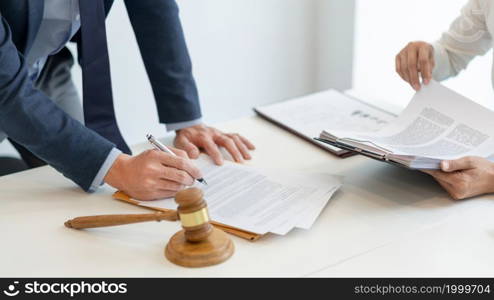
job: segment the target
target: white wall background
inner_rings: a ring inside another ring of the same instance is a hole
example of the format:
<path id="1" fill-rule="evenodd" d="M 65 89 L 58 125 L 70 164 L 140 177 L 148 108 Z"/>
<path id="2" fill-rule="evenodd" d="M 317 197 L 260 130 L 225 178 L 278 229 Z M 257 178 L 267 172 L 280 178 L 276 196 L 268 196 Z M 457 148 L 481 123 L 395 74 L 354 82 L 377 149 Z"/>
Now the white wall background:
<path id="1" fill-rule="evenodd" d="M 205 123 L 214 123 L 252 114 L 252 107 L 301 95 L 332 86 L 347 88 L 351 86 L 351 65 L 353 58 L 351 54 L 353 29 L 353 1 L 313 0 L 212 0 L 204 1 L 179 0 L 181 17 L 194 68 L 194 74 L 198 85 Z M 116 107 L 121 128 L 129 143 L 141 142 L 146 132 L 150 131 L 158 135 L 163 135 L 164 127 L 158 125 L 153 98 L 124 6 L 121 2 L 117 2 L 108 20 L 108 31 Z M 345 39 L 339 45 L 349 44 L 341 48 L 335 47 L 334 41 L 341 37 Z M 327 30 L 328 26 L 336 29 L 337 25 L 346 31 Z M 335 64 L 339 68 L 330 68 Z M 342 9 L 346 17 L 341 14 Z"/>
<path id="2" fill-rule="evenodd" d="M 461 8 L 468 0 L 461 0 L 357 0 L 356 5 L 355 55 L 354 62 L 354 77 L 353 84 L 359 95 L 365 95 L 370 98 L 388 101 L 402 107 L 406 106 L 415 91 L 395 73 L 395 56 L 409 41 L 422 40 L 431 42 L 438 39 L 443 31 L 447 30 L 450 24 L 459 14 Z M 484 56 L 475 59 L 465 71 L 455 78 L 445 81 L 446 85 L 477 102 L 490 108 L 494 108 L 494 101 L 491 80 L 492 51 Z"/>
<path id="3" fill-rule="evenodd" d="M 204 120 L 210 124 L 251 114 L 253 106 L 274 102 L 331 87 L 345 89 L 351 86 L 354 0 L 178 0 L 183 25 L 194 67 L 194 72 L 198 86 L 203 110 Z M 107 22 L 107 26 L 115 103 L 119 124 L 126 139 L 131 144 L 143 141 L 146 133 L 150 132 L 157 135 L 164 135 L 165 126 L 159 125 L 152 93 L 123 2 L 116 0 Z M 80 70 L 77 66 L 74 70 L 74 78 L 77 85 L 81 87 Z M 4 142 L 0 147 L 0 153 L 14 153 Z"/>
<path id="4" fill-rule="evenodd" d="M 193 63 L 205 121 L 211 124 L 251 114 L 251 107 L 285 99 L 328 88 L 347 89 L 353 85 L 361 96 L 389 101 L 399 106 L 405 106 L 413 92 L 394 72 L 394 55 L 410 40 L 435 40 L 457 15 L 460 8 L 467 0 L 228 0 L 178 0 L 181 11 L 181 17 Z M 117 0 L 107 21 L 108 35 L 117 118 L 124 135 L 130 144 L 142 142 L 147 131 L 162 136 L 165 129 L 158 122 L 152 94 L 123 2 Z M 490 54 L 475 61 L 468 70 L 458 78 L 447 81 L 447 85 L 489 107 L 494 107 L 490 77 Z M 7 143 L 1 143 L 0 155 L 14 153 Z M 74 67 L 74 79 L 80 88 L 81 83 L 80 70 Z"/>

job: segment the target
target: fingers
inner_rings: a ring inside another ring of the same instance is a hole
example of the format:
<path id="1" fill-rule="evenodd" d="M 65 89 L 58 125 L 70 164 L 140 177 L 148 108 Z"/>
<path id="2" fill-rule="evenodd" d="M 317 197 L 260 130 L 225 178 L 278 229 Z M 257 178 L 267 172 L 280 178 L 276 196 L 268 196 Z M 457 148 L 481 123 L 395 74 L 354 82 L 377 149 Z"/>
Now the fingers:
<path id="1" fill-rule="evenodd" d="M 402 75 L 402 77 L 406 82 L 411 83 L 410 81 L 408 68 L 408 64 L 407 53 L 405 52 L 401 54 L 399 58 L 400 59 L 400 63 Z"/>
<path id="2" fill-rule="evenodd" d="M 197 158 L 200 154 L 200 150 L 204 151 L 211 157 L 215 164 L 219 165 L 223 165 L 223 157 L 219 147 L 225 148 L 229 153 L 235 162 L 243 162 L 244 159 L 252 159 L 249 150 L 254 150 L 255 146 L 247 139 L 237 134 L 225 134 L 218 130 L 217 129 L 200 124 L 201 125 L 196 125 L 177 131 L 177 136 L 175 140 L 175 145 L 183 149 L 188 153 L 190 158 Z"/>
<path id="3" fill-rule="evenodd" d="M 435 172 L 437 172 L 436 170 L 426 169 L 421 169 L 420 171 L 424 173 L 428 174 L 432 176 L 434 176 Z"/>
<path id="4" fill-rule="evenodd" d="M 436 180 L 448 193 L 452 198 L 456 200 L 460 200 L 465 199 L 472 196 L 473 195 L 470 190 L 469 187 L 469 183 L 463 179 L 459 178 L 457 181 L 453 183 L 440 180 Z"/>
<path id="5" fill-rule="evenodd" d="M 434 178 L 448 193 L 453 199 L 457 200 L 464 199 L 472 195 L 471 188 L 471 181 L 465 173 L 459 172 L 449 173 L 441 171 L 436 170 L 432 171 L 429 170 L 425 173 L 431 174 Z"/>
<path id="6" fill-rule="evenodd" d="M 407 81 L 406 77 L 405 77 L 402 69 L 401 60 L 401 52 L 395 57 L 395 61 L 396 71 L 399 75 L 404 81 Z"/>
<path id="7" fill-rule="evenodd" d="M 181 184 L 177 182 L 161 178 L 156 182 L 155 192 L 164 198 L 163 194 L 166 193 L 173 193 L 173 195 L 177 192 L 184 189 L 186 186 L 190 186 L 187 184 Z"/>
<path id="8" fill-rule="evenodd" d="M 213 160 L 216 165 L 222 165 L 223 163 L 223 158 L 221 153 L 218 147 L 212 139 L 213 138 L 208 137 L 204 137 L 202 141 L 201 142 L 202 146 L 206 152 Z"/>
<path id="9" fill-rule="evenodd" d="M 446 172 L 439 170 L 429 170 L 429 174 L 431 175 L 437 180 L 451 184 L 451 185 L 456 187 L 462 184 L 465 180 L 465 174 L 461 172 L 455 171 L 457 172 Z"/>
<path id="10" fill-rule="evenodd" d="M 235 134 L 235 136 L 237 136 L 243 143 L 244 144 L 246 145 L 249 150 L 255 150 L 256 148 L 254 144 L 252 143 L 246 138 L 238 134 Z"/>
<path id="11" fill-rule="evenodd" d="M 187 186 L 189 186 L 193 184 L 193 181 L 192 184 L 181 184 L 177 182 L 164 179 L 161 179 L 160 182 L 160 190 L 163 191 L 167 191 L 176 193 L 177 192 L 184 189 Z"/>
<path id="12" fill-rule="evenodd" d="M 175 140 L 175 146 L 180 148 L 186 151 L 190 159 L 195 159 L 199 157 L 200 152 L 197 146 L 190 142 L 186 136 L 180 135 Z"/>
<path id="13" fill-rule="evenodd" d="M 474 168 L 475 158 L 471 157 L 466 157 L 458 159 L 446 161 L 446 160 L 441 162 L 441 169 L 445 172 L 452 172 L 462 170 L 470 169 Z"/>
<path id="14" fill-rule="evenodd" d="M 174 196 L 177 192 L 185 188 L 185 186 L 176 182 L 162 179 L 158 177 L 160 175 L 156 175 L 151 178 L 139 179 L 140 184 L 136 185 L 123 188 L 121 190 L 134 199 L 147 201 L 148 200 L 153 200 L 166 198 Z"/>
<path id="15" fill-rule="evenodd" d="M 189 158 L 187 152 L 186 152 L 183 150 L 171 147 L 169 147 L 170 150 L 178 156 L 182 158 L 188 159 Z"/>
<path id="16" fill-rule="evenodd" d="M 243 161 L 242 155 L 233 139 L 230 137 L 226 135 L 220 135 L 215 137 L 215 142 L 219 145 L 225 148 L 230 154 L 234 160 L 235 162 L 242 163 Z"/>
<path id="17" fill-rule="evenodd" d="M 429 84 L 429 83 L 432 78 L 432 62 L 430 59 L 429 47 L 421 47 L 419 50 L 418 59 L 418 63 L 419 63 L 422 80 L 424 84 Z"/>
<path id="18" fill-rule="evenodd" d="M 412 87 L 417 91 L 420 90 L 420 84 L 418 71 L 417 66 L 417 49 L 411 46 L 408 50 L 407 57 L 406 59 L 407 63 L 409 78 L 409 82 Z"/>
<path id="19" fill-rule="evenodd" d="M 433 176 L 435 180 L 439 183 L 444 190 L 446 190 L 451 197 L 456 200 L 465 199 L 468 195 L 468 185 L 461 173 L 447 173 L 437 170 L 421 170 L 424 172 Z"/>
<path id="20" fill-rule="evenodd" d="M 160 156 L 158 158 L 162 165 L 184 171 L 193 178 L 200 178 L 202 177 L 201 172 L 197 167 L 195 167 L 189 159 L 184 158 L 176 156 L 173 156 L 169 154 L 161 152 L 157 152 Z M 181 182 L 183 181 L 178 181 Z"/>
<path id="21" fill-rule="evenodd" d="M 454 198 L 454 199 L 459 200 L 459 199 L 456 195 L 455 189 L 453 185 L 451 183 L 436 179 L 436 180 L 447 193 Z"/>
<path id="22" fill-rule="evenodd" d="M 430 175 L 436 179 L 444 182 L 451 182 L 454 180 L 450 177 L 455 174 L 446 173 L 440 170 L 421 170 L 424 172 Z"/>
<path id="23" fill-rule="evenodd" d="M 161 181 L 160 188 L 168 190 L 175 190 L 177 191 L 183 188 L 183 186 L 190 186 L 194 184 L 194 178 L 190 174 L 185 171 L 181 170 L 175 168 L 165 167 L 160 177 Z"/>
<path id="24" fill-rule="evenodd" d="M 420 77 L 422 77 L 422 81 L 424 84 L 428 84 L 432 78 L 432 73 L 434 66 L 433 50 L 432 45 L 425 42 L 413 42 L 408 44 L 405 48 L 401 50 L 399 54 L 395 57 L 396 71 L 402 79 L 409 83 L 417 92 L 421 87 Z"/>
<path id="25" fill-rule="evenodd" d="M 160 190 L 159 193 L 159 198 L 156 199 L 161 199 L 174 197 L 179 190 Z"/>
<path id="26" fill-rule="evenodd" d="M 134 199 L 144 201 L 149 201 L 168 198 L 174 197 L 177 192 L 178 191 L 164 190 L 155 190 L 155 191 L 144 193 L 138 194 L 134 194 L 131 192 L 123 191 Z"/>
<path id="27" fill-rule="evenodd" d="M 249 150 L 247 144 L 244 143 L 239 134 L 229 134 L 228 136 L 233 140 L 237 148 L 238 148 L 242 155 L 244 159 L 249 160 L 251 159 L 251 154 L 250 156 Z"/>

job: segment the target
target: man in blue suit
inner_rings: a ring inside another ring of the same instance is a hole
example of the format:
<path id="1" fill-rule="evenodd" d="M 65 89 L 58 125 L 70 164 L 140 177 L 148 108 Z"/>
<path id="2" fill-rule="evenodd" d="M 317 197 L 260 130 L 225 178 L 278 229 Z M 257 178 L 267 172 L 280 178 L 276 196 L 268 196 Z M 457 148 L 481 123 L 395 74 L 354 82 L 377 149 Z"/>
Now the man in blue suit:
<path id="1" fill-rule="evenodd" d="M 127 193 L 134 198 L 146 200 L 171 196 L 186 185 L 192 184 L 194 179 L 202 176 L 188 159 L 197 157 L 201 148 L 218 164 L 223 163 L 219 148 L 224 146 L 237 162 L 250 158 L 249 151 L 255 147 L 243 137 L 237 134 L 225 134 L 202 123 L 197 91 L 191 69 L 191 64 L 180 23 L 177 6 L 174 0 L 127 0 L 125 3 L 155 96 L 160 122 L 166 124 L 168 130 L 177 130 L 175 145 L 186 152 L 176 149 L 177 157 L 156 151 L 148 151 L 136 156 L 131 156 L 130 150 L 119 131 L 114 113 L 104 20 L 110 9 L 113 0 L 0 0 L 0 129 L 18 150 L 26 163 L 31 167 L 48 163 L 87 191 L 92 191 L 105 182 Z M 77 42 L 79 60 L 83 74 L 83 108 L 81 108 L 70 75 L 70 68 L 73 63 L 72 55 L 64 46 L 71 40 Z"/>

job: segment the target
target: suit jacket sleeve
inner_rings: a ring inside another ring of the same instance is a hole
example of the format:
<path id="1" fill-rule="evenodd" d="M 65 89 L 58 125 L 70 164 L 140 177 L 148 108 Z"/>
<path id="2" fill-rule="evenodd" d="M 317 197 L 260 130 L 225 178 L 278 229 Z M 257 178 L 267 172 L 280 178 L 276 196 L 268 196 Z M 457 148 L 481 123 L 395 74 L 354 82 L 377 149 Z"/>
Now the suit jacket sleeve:
<path id="1" fill-rule="evenodd" d="M 28 149 L 86 190 L 88 190 L 99 169 L 114 146 L 113 144 L 85 127 L 79 122 L 73 119 L 60 109 L 43 93 L 34 87 L 28 76 L 26 64 L 23 58 L 12 41 L 11 32 L 7 22 L 0 13 L 0 127 L 8 136 Z"/>
<path id="2" fill-rule="evenodd" d="M 153 90 L 157 105 L 160 123 L 173 123 L 189 121 L 200 118 L 201 114 L 196 85 L 192 73 L 192 67 L 179 17 L 177 3 L 173 0 L 162 0 L 144 1 L 126 0 L 125 2 L 130 19 Z"/>

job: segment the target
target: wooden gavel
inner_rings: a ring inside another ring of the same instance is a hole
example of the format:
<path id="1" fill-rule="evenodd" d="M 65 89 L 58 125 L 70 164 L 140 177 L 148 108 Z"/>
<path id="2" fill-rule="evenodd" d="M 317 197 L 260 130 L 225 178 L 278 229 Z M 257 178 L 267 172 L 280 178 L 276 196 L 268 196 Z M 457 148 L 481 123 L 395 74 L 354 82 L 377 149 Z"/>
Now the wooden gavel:
<path id="1" fill-rule="evenodd" d="M 179 220 L 178 212 L 174 211 L 168 212 L 160 212 L 145 214 L 118 214 L 106 215 L 88 216 L 78 217 L 67 221 L 63 224 L 69 228 L 78 229 L 93 228 L 113 226 L 153 221 L 175 221 Z"/>
<path id="2" fill-rule="evenodd" d="M 210 220 L 206 202 L 203 198 L 203 191 L 197 188 L 190 188 L 177 193 L 175 199 L 178 205 L 177 211 L 163 212 L 148 214 L 101 215 L 97 216 L 89 216 L 79 217 L 69 220 L 64 223 L 66 227 L 75 229 L 94 228 L 129 224 L 152 221 L 176 221 L 180 219 L 183 229 L 172 236 L 165 249 L 165 256 L 174 263 L 182 266 L 191 267 L 200 267 L 212 265 L 220 263 L 228 259 L 234 253 L 234 248 L 233 243 L 226 233 L 219 229 L 213 227 L 209 222 Z"/>

